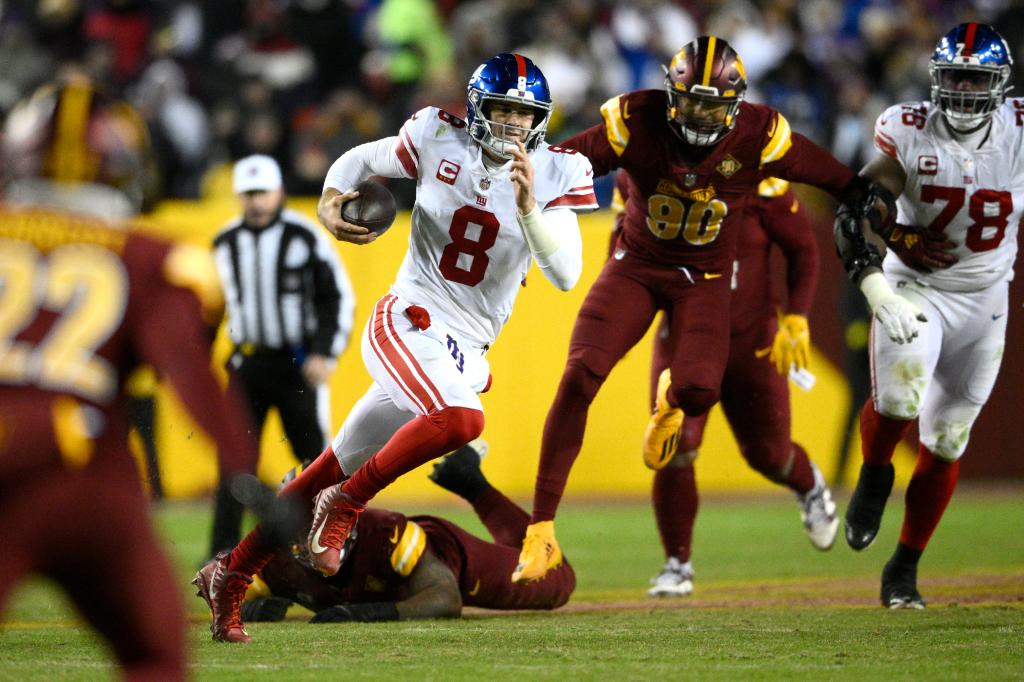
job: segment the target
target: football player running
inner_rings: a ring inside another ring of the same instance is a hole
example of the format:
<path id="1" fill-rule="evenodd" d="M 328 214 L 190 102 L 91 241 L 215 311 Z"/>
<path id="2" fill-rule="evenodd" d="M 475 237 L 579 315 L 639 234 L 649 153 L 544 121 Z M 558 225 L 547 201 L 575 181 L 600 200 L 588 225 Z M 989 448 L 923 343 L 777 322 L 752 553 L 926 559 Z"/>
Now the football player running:
<path id="1" fill-rule="evenodd" d="M 797 496 L 802 524 L 813 546 L 824 552 L 832 547 L 840 524 L 837 510 L 820 470 L 791 436 L 788 377 L 790 371 L 808 368 L 811 337 L 807 318 L 812 302 L 819 269 L 818 245 L 804 210 L 787 182 L 770 177 L 759 184 L 757 198 L 748 206 L 732 270 L 729 356 L 722 383 L 722 408 L 747 465 L 773 482 L 789 488 Z M 666 558 L 662 571 L 652 579 L 648 596 L 685 596 L 693 590 L 692 546 L 693 530 L 699 504 L 695 465 L 707 421 L 707 413 L 701 416 L 684 418 L 676 455 L 654 474 L 652 497 L 654 513 Z M 670 366 L 674 341 L 668 316 L 661 317 L 653 345 L 650 384 L 651 406 L 656 402 L 658 382 L 665 368 Z M 782 251 L 786 262 L 786 312 L 779 312 L 773 292 L 771 258 L 774 244 Z M 616 174 L 616 196 L 628 196 L 632 182 L 621 168 Z"/>
<path id="2" fill-rule="evenodd" d="M 582 249 L 576 212 L 597 209 L 590 163 L 584 155 L 547 145 L 544 140 L 552 105 L 547 82 L 539 68 L 525 56 L 503 53 L 478 66 L 468 83 L 468 115 L 465 121 L 439 108 L 427 107 L 414 114 L 395 136 L 359 146 L 342 155 L 329 170 L 318 209 L 319 220 L 341 241 L 370 244 L 377 235 L 341 219 L 341 206 L 358 195 L 349 189 L 370 176 L 416 179 L 418 187 L 408 251 L 390 291 L 377 302 L 362 339 L 363 359 L 375 382 L 351 411 L 329 448 L 281 491 L 311 505 L 313 514 L 308 546 L 311 563 L 326 576 L 338 573 L 343 545 L 365 504 L 397 477 L 478 437 L 485 423 L 478 393 L 488 390 L 492 381 L 485 355 L 511 313 L 513 302 L 531 263 L 535 260 L 546 278 L 563 291 L 574 286 L 582 271 Z M 220 578 L 212 605 L 215 640 L 246 641 L 239 609 L 247 584 L 275 553 L 258 527 L 231 552 L 219 556 L 201 571 Z"/>
<path id="3" fill-rule="evenodd" d="M 1017 250 L 1017 230 L 1024 206 L 1024 99 L 1005 99 L 1013 60 L 1006 42 L 991 26 L 966 22 L 949 31 L 938 43 L 930 61 L 931 101 L 893 105 L 877 118 L 874 140 L 879 154 L 860 174 L 882 184 L 898 197 L 898 223 L 887 241 L 890 248 L 884 259 L 884 278 L 905 298 L 920 308 L 928 319 L 915 343 L 903 346 L 876 332 L 871 336 L 872 395 L 860 414 L 863 464 L 846 516 L 845 532 L 849 546 L 862 551 L 874 541 L 894 479 L 892 459 L 896 446 L 916 418 L 920 434 L 917 463 L 906 492 L 904 519 L 897 548 L 881 574 L 881 602 L 888 608 L 924 608 L 925 602 L 917 588 L 917 564 L 954 491 L 972 425 L 994 386 L 1003 353 L 1008 305 L 1008 287 Z"/>
<path id="4" fill-rule="evenodd" d="M 645 334 L 659 308 L 669 313 L 675 342 L 670 366 L 659 386 L 656 408 L 646 431 L 644 462 L 658 470 L 674 456 L 683 415 L 698 416 L 707 412 L 717 401 L 729 350 L 730 277 L 743 213 L 762 179 L 769 176 L 816 185 L 844 201 L 853 218 L 864 217 L 875 202 L 871 185 L 800 134 L 793 132 L 784 116 L 770 107 L 743 102 L 747 82 L 741 58 L 724 39 L 703 35 L 679 50 L 666 69 L 665 90 L 641 90 L 612 98 L 601 107 L 603 122 L 561 143 L 588 155 L 598 176 L 620 167 L 628 170 L 638 189 L 627 199 L 623 232 L 615 256 L 609 260 L 590 290 L 576 320 L 566 366 L 544 429 L 531 525 L 513 581 L 541 579 L 561 558 L 552 523 L 570 470 L 581 446 L 589 406 L 613 366 Z M 880 300 L 897 311 L 891 332 L 902 340 L 914 333 L 916 310 L 891 292 Z"/>

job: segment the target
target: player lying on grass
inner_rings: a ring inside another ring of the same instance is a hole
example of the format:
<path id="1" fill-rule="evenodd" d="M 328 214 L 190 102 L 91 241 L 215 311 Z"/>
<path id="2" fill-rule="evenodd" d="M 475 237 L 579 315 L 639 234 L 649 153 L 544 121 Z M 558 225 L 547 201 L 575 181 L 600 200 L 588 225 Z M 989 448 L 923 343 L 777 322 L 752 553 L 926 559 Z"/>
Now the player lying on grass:
<path id="1" fill-rule="evenodd" d="M 327 577 L 303 563 L 285 548 L 277 552 L 248 590 L 241 612 L 245 621 L 280 621 L 294 602 L 315 612 L 311 622 L 366 622 L 428 618 L 459 617 L 463 605 L 497 609 L 553 609 L 566 604 L 576 585 L 573 569 L 565 562 L 540 581 L 522 585 L 511 584 L 506 577 L 516 563 L 529 518 L 527 513 L 489 484 L 480 469 L 480 459 L 487 445 L 477 439 L 436 463 L 431 478 L 437 484 L 469 501 L 495 542 L 483 541 L 448 520 L 432 516 L 405 516 L 396 512 L 372 508 L 365 510 L 343 548 L 342 564 L 337 574 Z"/>

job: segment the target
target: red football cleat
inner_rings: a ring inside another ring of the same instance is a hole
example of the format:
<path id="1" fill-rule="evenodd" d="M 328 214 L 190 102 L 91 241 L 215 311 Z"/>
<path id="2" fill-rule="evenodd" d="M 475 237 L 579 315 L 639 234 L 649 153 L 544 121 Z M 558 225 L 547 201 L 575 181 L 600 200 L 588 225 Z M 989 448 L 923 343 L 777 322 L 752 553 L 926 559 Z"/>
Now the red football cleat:
<path id="1" fill-rule="evenodd" d="M 210 627 L 214 641 L 238 643 L 250 643 L 252 639 L 245 630 L 241 617 L 241 606 L 247 589 L 253 578 L 237 572 L 230 572 L 227 567 L 228 552 L 220 552 L 201 569 L 191 583 L 198 587 L 197 595 L 206 601 L 211 611 L 212 618 Z"/>
<path id="2" fill-rule="evenodd" d="M 308 539 L 309 556 L 314 567 L 325 576 L 331 576 L 337 573 L 341 564 L 341 550 L 345 541 L 356 524 L 359 514 L 364 510 L 365 506 L 356 502 L 342 490 L 342 484 L 337 484 L 321 490 L 314 499 L 314 516 Z"/>

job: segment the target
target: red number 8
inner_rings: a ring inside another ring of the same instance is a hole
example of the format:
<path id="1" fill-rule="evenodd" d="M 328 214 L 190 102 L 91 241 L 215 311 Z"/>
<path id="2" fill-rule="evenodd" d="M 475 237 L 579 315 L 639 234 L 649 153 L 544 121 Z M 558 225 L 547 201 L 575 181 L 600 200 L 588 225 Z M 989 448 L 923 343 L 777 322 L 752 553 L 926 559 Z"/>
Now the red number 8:
<path id="1" fill-rule="evenodd" d="M 447 280 L 474 287 L 483 280 L 490 261 L 486 251 L 495 244 L 500 224 L 497 217 L 493 214 L 471 206 L 464 206 L 454 212 L 449 232 L 453 241 L 444 248 L 439 264 L 439 270 Z M 479 238 L 475 241 L 467 238 L 467 230 L 470 223 L 480 226 Z M 471 255 L 472 259 L 468 270 L 459 266 L 459 254 Z"/>

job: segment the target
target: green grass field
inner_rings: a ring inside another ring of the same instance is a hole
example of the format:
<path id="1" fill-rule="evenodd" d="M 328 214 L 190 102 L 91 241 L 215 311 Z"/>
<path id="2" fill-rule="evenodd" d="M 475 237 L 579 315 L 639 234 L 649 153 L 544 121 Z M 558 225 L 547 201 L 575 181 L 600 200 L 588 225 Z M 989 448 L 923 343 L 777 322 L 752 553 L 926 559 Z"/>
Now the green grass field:
<path id="1" fill-rule="evenodd" d="M 695 678 L 700 679 L 1024 679 L 1024 487 L 977 488 L 964 485 L 953 501 L 922 563 L 918 586 L 930 603 L 928 610 L 888 612 L 878 606 L 878 575 L 896 540 L 902 509 L 900 496 L 894 495 L 878 543 L 862 554 L 853 553 L 840 540 L 830 553 L 815 552 L 801 532 L 796 504 L 783 494 L 754 498 L 705 497 L 695 534 L 695 595 L 671 601 L 645 599 L 646 581 L 660 568 L 661 556 L 649 507 L 639 502 L 567 503 L 559 517 L 559 538 L 578 575 L 578 590 L 567 608 L 549 613 L 470 612 L 460 621 L 312 626 L 303 622 L 301 609 L 293 608 L 286 623 L 250 625 L 254 645 L 234 646 L 210 642 L 205 605 L 189 591 L 193 672 L 197 680 L 302 679 L 613 679 Z M 94 636 L 80 627 L 59 594 L 42 582 L 25 583 L 7 609 L 0 641 L 0 680 L 110 679 L 116 675 L 106 652 Z M 180 571 L 183 594 L 207 543 L 208 505 L 168 504 L 158 508 L 157 519 Z M 412 507 L 401 511 L 440 513 L 481 534 L 485 533 L 466 506 L 442 508 Z"/>

